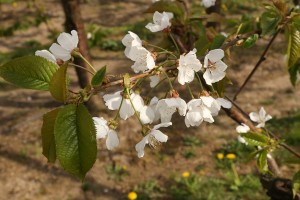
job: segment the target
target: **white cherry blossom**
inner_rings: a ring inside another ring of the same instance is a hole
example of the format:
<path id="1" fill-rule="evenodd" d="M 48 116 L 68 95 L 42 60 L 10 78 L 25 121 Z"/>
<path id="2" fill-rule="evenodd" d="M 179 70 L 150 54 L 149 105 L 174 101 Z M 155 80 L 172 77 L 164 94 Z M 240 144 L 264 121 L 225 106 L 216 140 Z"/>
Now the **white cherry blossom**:
<path id="1" fill-rule="evenodd" d="M 140 120 L 141 120 L 143 124 L 150 124 L 158 120 L 159 119 L 159 115 L 156 109 L 156 106 L 158 102 L 158 98 L 157 97 L 153 97 L 150 102 L 148 106 L 146 104 L 140 111 Z"/>
<path id="2" fill-rule="evenodd" d="M 204 61 L 204 65 L 203 65 L 206 70 L 204 74 L 203 73 L 203 77 L 208 85 L 212 85 L 212 83 L 218 82 L 224 78 L 226 74 L 225 71 L 227 69 L 227 65 L 221 60 L 224 56 L 224 51 L 221 49 L 210 50 L 209 52 L 205 57 Z"/>
<path id="3" fill-rule="evenodd" d="M 71 34 L 63 32 L 64 33 L 61 33 L 57 39 L 58 45 L 57 43 L 53 43 L 50 48 L 51 53 L 58 59 L 60 59 L 64 61 L 67 61 L 71 59 L 71 54 L 74 49 L 77 48 L 78 42 L 78 36 L 77 31 L 73 30 L 72 29 Z"/>
<path id="4" fill-rule="evenodd" d="M 125 56 L 129 58 L 129 59 L 133 59 L 132 52 L 131 50 L 133 46 L 143 47 L 142 46 L 142 42 L 138 36 L 134 33 L 130 31 L 128 31 L 128 35 L 127 33 L 122 40 L 123 45 L 126 47 L 124 52 Z"/>
<path id="5" fill-rule="evenodd" d="M 38 56 L 42 57 L 54 63 L 56 63 L 56 59 L 54 55 L 52 54 L 47 50 L 39 50 L 35 52 L 35 55 Z"/>
<path id="6" fill-rule="evenodd" d="M 168 138 L 168 136 L 163 133 L 159 130 L 158 129 L 162 127 L 167 127 L 173 124 L 170 122 L 167 123 L 162 123 L 154 126 L 152 130 L 138 143 L 136 144 L 135 148 L 138 153 L 138 157 L 140 158 L 144 156 L 144 149 L 146 145 L 147 144 L 151 145 L 150 146 L 155 148 L 159 143 L 163 142 L 167 142 Z"/>
<path id="7" fill-rule="evenodd" d="M 96 135 L 97 139 L 107 138 L 106 139 L 106 145 L 108 150 L 111 150 L 119 145 L 119 139 L 115 130 L 109 128 L 105 119 L 101 117 L 102 118 L 97 117 L 93 117 L 93 120 L 95 125 L 96 131 Z"/>
<path id="8" fill-rule="evenodd" d="M 148 50 L 143 47 L 137 46 L 133 46 L 130 51 L 131 59 L 136 62 L 130 67 L 134 70 L 135 73 L 144 72 L 145 72 L 154 68 L 155 67 L 155 63 L 154 59 L 152 55 Z"/>
<path id="9" fill-rule="evenodd" d="M 271 119 L 272 119 L 271 115 L 267 114 L 263 107 L 262 106 L 259 112 L 260 113 L 252 112 L 249 114 L 250 119 L 254 122 L 256 122 L 259 124 L 255 127 L 260 128 L 261 128 L 265 126 L 265 122 Z"/>
<path id="10" fill-rule="evenodd" d="M 178 82 L 183 85 L 186 83 L 189 83 L 193 81 L 195 72 L 198 72 L 202 67 L 202 66 L 201 62 L 197 59 L 196 54 L 197 50 L 195 49 L 194 49 L 185 55 L 180 55 L 179 61 L 178 74 Z"/>
<path id="11" fill-rule="evenodd" d="M 187 105 L 185 101 L 179 97 L 175 97 L 177 98 L 168 98 L 159 100 L 156 106 L 156 109 L 158 113 L 162 123 L 170 122 L 173 114 L 178 110 L 178 111 L 181 116 L 185 116 L 187 108 Z"/>
<path id="12" fill-rule="evenodd" d="M 236 131 L 239 133 L 246 133 L 250 131 L 250 130 L 249 126 L 245 125 L 247 124 L 241 123 L 242 124 L 236 127 Z M 239 135 L 238 137 L 238 141 L 245 144 L 248 144 L 244 138 Z"/>
<path id="13" fill-rule="evenodd" d="M 215 100 L 211 97 L 210 97 L 203 96 L 198 99 L 192 99 L 187 105 L 188 111 L 185 117 L 185 123 L 187 127 L 194 126 L 198 126 L 204 121 L 211 123 L 215 122 L 214 121 L 213 116 L 211 111 L 213 107 L 214 112 L 215 111 L 218 109 L 213 106 L 220 106 L 217 104 L 213 105 L 213 104 Z"/>
<path id="14" fill-rule="evenodd" d="M 150 30 L 152 32 L 157 32 L 165 29 L 166 28 L 171 26 L 170 20 L 173 18 L 173 13 L 167 12 L 160 13 L 157 11 L 156 11 L 153 16 L 153 22 L 155 23 L 148 23 L 146 26 L 146 28 Z"/>
<path id="15" fill-rule="evenodd" d="M 124 91 L 118 91 L 113 94 L 107 94 L 103 96 L 104 102 L 105 100 L 105 105 L 111 110 L 118 110 L 120 107 L 120 111 L 119 113 L 121 118 L 125 120 L 133 115 L 134 115 L 134 110 L 131 104 L 130 100 L 131 99 L 132 102 L 135 108 L 138 112 L 143 108 L 144 104 L 142 97 L 139 94 L 135 94 L 134 92 L 131 92 L 130 97 L 131 98 L 129 99 L 124 98 L 122 103 L 122 92 Z M 121 109 L 120 106 L 121 102 L 122 104 Z"/>
<path id="16" fill-rule="evenodd" d="M 202 0 L 201 6 L 202 5 L 207 8 L 208 8 L 215 5 L 216 0 Z"/>

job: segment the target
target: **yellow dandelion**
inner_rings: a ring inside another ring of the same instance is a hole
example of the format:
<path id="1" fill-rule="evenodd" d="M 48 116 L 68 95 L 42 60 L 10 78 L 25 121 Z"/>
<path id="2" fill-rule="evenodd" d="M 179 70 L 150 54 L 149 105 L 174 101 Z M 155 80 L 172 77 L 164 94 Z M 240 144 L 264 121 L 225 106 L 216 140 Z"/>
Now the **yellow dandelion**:
<path id="1" fill-rule="evenodd" d="M 17 2 L 13 2 L 12 5 L 13 7 L 17 7 L 18 6 Z"/>
<path id="2" fill-rule="evenodd" d="M 129 195 L 127 196 L 129 200 L 133 200 L 137 199 L 137 193 L 135 192 L 131 192 L 127 194 Z"/>
<path id="3" fill-rule="evenodd" d="M 182 173 L 182 177 L 186 178 L 190 176 L 190 173 L 187 171 L 186 171 Z"/>
<path id="4" fill-rule="evenodd" d="M 218 153 L 217 156 L 218 159 L 220 160 L 224 158 L 224 154 L 222 153 Z"/>
<path id="5" fill-rule="evenodd" d="M 122 168 L 125 172 L 127 170 L 127 166 L 125 165 L 123 165 Z"/>
<path id="6" fill-rule="evenodd" d="M 226 155 L 226 158 L 231 160 L 236 158 L 236 155 L 232 153 L 230 153 Z"/>

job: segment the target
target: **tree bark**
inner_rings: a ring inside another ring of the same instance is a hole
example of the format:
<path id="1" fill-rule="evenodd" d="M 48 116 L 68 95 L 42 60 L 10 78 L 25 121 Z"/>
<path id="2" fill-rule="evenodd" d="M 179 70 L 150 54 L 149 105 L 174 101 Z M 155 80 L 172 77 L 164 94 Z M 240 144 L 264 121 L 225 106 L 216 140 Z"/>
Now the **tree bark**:
<path id="1" fill-rule="evenodd" d="M 65 15 L 65 28 L 67 32 L 71 32 L 71 30 L 77 30 L 79 39 L 79 44 L 78 46 L 82 55 L 90 62 L 91 62 L 91 57 L 89 52 L 87 39 L 84 27 L 84 24 L 81 15 L 80 5 L 79 0 L 61 0 L 61 1 Z M 89 73 L 88 72 L 84 70 L 79 68 L 75 68 L 78 79 L 79 84 L 81 88 L 83 88 L 88 85 L 90 84 L 91 77 Z M 95 98 L 91 98 L 86 104 L 89 110 L 92 111 L 97 111 L 98 109 L 97 102 L 96 104 Z M 89 66 L 81 59 L 75 58 L 74 62 L 76 64 L 88 69 L 89 69 Z"/>

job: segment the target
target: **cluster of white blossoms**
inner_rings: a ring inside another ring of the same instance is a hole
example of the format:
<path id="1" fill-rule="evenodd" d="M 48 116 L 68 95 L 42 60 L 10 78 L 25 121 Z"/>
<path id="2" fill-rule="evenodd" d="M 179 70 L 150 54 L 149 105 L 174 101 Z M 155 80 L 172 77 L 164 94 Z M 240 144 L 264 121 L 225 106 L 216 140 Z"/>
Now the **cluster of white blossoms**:
<path id="1" fill-rule="evenodd" d="M 50 48 L 50 52 L 47 50 L 39 50 L 35 52 L 35 55 L 38 56 L 43 57 L 50 61 L 55 63 L 58 61 L 67 61 L 71 59 L 73 50 L 77 48 L 78 42 L 78 36 L 77 31 L 73 30 L 72 29 L 71 34 L 67 33 L 64 32 L 59 35 L 57 39 L 58 45 L 57 43 L 53 43 Z"/>
<path id="2" fill-rule="evenodd" d="M 272 116 L 266 113 L 266 112 L 262 106 L 259 111 L 259 113 L 253 112 L 250 113 L 249 116 L 252 121 L 258 123 L 256 126 L 257 128 L 261 128 L 265 127 L 265 123 L 271 119 L 272 119 Z M 246 133 L 250 131 L 250 127 L 243 123 L 235 128 L 238 133 Z M 243 143 L 247 144 L 245 140 L 240 136 L 238 136 L 238 140 L 242 143 Z"/>
<path id="3" fill-rule="evenodd" d="M 207 8 L 214 6 L 216 2 L 216 0 L 202 0 L 201 5 L 202 5 Z"/>
<path id="4" fill-rule="evenodd" d="M 222 107 L 229 109 L 233 105 L 224 98 L 215 98 L 204 92 L 203 95 L 196 99 L 194 98 L 187 103 L 184 99 L 180 98 L 178 93 L 174 90 L 170 90 L 170 97 L 160 99 L 154 96 L 149 103 L 145 103 L 143 99 L 140 95 L 126 87 L 123 91 L 119 91 L 112 94 L 105 94 L 103 98 L 108 109 L 118 111 L 117 116 L 124 120 L 134 115 L 138 117 L 143 127 L 147 127 L 143 138 L 135 147 L 139 157 L 144 157 L 144 147 L 148 144 L 153 147 L 162 142 L 166 142 L 169 137 L 157 129 L 164 127 L 172 126 L 172 117 L 177 111 L 179 115 L 185 117 L 185 123 L 187 127 L 198 126 L 204 121 L 210 123 L 214 123 L 214 117 L 217 116 Z M 177 66 L 178 74 L 177 79 L 180 84 L 184 85 L 193 81 L 197 72 L 201 72 L 207 85 L 211 85 L 221 80 L 225 77 L 225 72 L 227 65 L 221 60 L 224 56 L 224 51 L 221 49 L 210 50 L 205 57 L 203 67 L 197 56 L 197 49 L 193 50 L 180 56 L 177 62 Z M 155 54 L 149 51 L 144 47 L 142 41 L 137 34 L 129 31 L 122 40 L 123 45 L 126 47 L 124 53 L 127 58 L 131 59 L 134 63 L 131 67 L 135 73 L 156 72 L 164 69 L 155 64 L 156 59 Z M 115 131 L 111 130 L 103 118 L 94 118 L 95 123 L 98 131 L 101 131 L 105 133 L 96 133 L 98 138 L 103 138 L 107 136 L 106 143 L 107 148 L 111 150 L 119 144 L 119 140 Z M 153 23 L 146 24 L 146 28 L 153 32 L 170 30 L 171 24 L 170 20 L 173 18 L 173 14 L 168 12 L 155 12 L 153 16 Z M 154 87 L 160 82 L 160 74 L 154 73 L 150 73 L 150 87 Z M 148 126 L 154 124 L 152 129 Z"/>

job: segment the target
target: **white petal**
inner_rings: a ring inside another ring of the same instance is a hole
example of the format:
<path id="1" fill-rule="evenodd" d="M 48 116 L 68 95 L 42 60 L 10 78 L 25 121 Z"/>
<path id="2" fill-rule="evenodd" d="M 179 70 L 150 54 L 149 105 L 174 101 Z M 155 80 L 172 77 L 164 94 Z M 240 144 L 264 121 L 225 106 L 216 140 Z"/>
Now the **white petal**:
<path id="1" fill-rule="evenodd" d="M 258 114 L 254 112 L 251 112 L 249 115 L 250 119 L 255 122 L 258 122 L 260 119 Z"/>
<path id="2" fill-rule="evenodd" d="M 260 119 L 264 119 L 266 115 L 266 112 L 262 106 L 259 112 L 259 117 Z"/>
<path id="3" fill-rule="evenodd" d="M 216 68 L 215 70 L 211 71 L 212 77 L 212 78 L 211 82 L 213 83 L 217 82 L 221 80 L 225 77 L 226 73 L 224 71 L 220 71 Z"/>
<path id="4" fill-rule="evenodd" d="M 210 51 L 209 50 L 208 56 L 207 54 L 209 60 L 213 63 L 214 63 L 220 60 L 224 57 L 224 51 L 221 49 L 215 49 Z"/>
<path id="5" fill-rule="evenodd" d="M 75 48 L 77 47 L 78 42 L 78 38 L 77 31 L 74 30 L 72 31 L 71 32 L 72 35 L 69 34 L 64 32 L 59 35 L 57 39 L 57 41 L 61 46 L 63 48 L 69 51 L 70 52 Z"/>
<path id="6" fill-rule="evenodd" d="M 49 49 L 51 52 L 55 57 L 64 61 L 67 61 L 71 59 L 71 55 L 70 52 L 59 45 L 55 43 L 53 43 Z"/>
<path id="7" fill-rule="evenodd" d="M 107 94 L 103 96 L 103 98 L 105 102 L 105 105 L 109 108 L 107 109 L 114 110 L 118 110 L 120 106 L 122 99 L 121 92 L 123 91 L 118 91 L 113 94 Z"/>
<path id="8" fill-rule="evenodd" d="M 217 61 L 215 64 L 215 65 L 218 70 L 219 71 L 220 71 L 224 72 L 227 68 L 228 67 L 224 62 L 220 60 L 221 61 Z"/>
<path id="9" fill-rule="evenodd" d="M 109 129 L 107 125 L 107 122 L 104 118 L 100 117 L 102 118 L 97 117 L 93 117 L 94 125 L 95 123 L 96 133 L 96 138 L 98 139 L 105 138 L 107 136 Z"/>
<path id="10" fill-rule="evenodd" d="M 229 101 L 223 98 L 218 98 L 215 100 L 219 103 L 218 104 L 225 108 L 230 109 L 232 107 L 232 103 Z"/>
<path id="11" fill-rule="evenodd" d="M 188 112 L 185 117 L 185 123 L 187 127 L 194 126 L 199 126 L 203 121 L 203 117 L 201 116 L 200 112 Z"/>
<path id="12" fill-rule="evenodd" d="M 149 106 L 145 106 L 141 109 L 140 114 L 140 120 L 141 120 L 143 124 L 151 124 L 153 121 L 155 117 L 155 113 L 153 109 Z"/>
<path id="13" fill-rule="evenodd" d="M 162 127 L 168 127 L 172 125 L 172 122 L 168 122 L 166 123 L 162 123 L 158 124 L 153 127 L 153 130 L 156 130 Z"/>
<path id="14" fill-rule="evenodd" d="M 236 131 L 239 133 L 248 133 L 246 132 L 250 131 L 250 129 L 246 124 L 242 123 L 242 124 L 236 127 Z"/>
<path id="15" fill-rule="evenodd" d="M 244 138 L 239 135 L 238 138 L 238 140 L 239 142 L 247 145 L 248 144 Z"/>
<path id="16" fill-rule="evenodd" d="M 145 146 L 148 142 L 148 137 L 149 137 L 148 135 L 144 137 L 140 142 L 135 145 L 135 148 L 138 153 L 138 157 L 140 158 L 144 156 L 144 150 Z"/>
<path id="17" fill-rule="evenodd" d="M 106 140 L 106 145 L 108 150 L 111 150 L 119 145 L 119 139 L 116 132 L 113 130 L 109 130 L 107 139 Z"/>
<path id="18" fill-rule="evenodd" d="M 133 115 L 134 115 L 134 110 L 131 104 L 129 99 L 124 99 L 120 110 L 120 117 L 125 120 Z"/>
<path id="19" fill-rule="evenodd" d="M 203 77 L 205 80 L 206 84 L 211 85 L 212 85 L 213 81 L 213 79 L 212 75 L 209 70 L 206 70 L 204 74 L 203 73 Z"/>
<path id="20" fill-rule="evenodd" d="M 148 23 L 145 27 L 151 31 L 152 32 L 157 32 L 162 30 L 160 25 L 157 25 L 152 23 Z"/>
<path id="21" fill-rule="evenodd" d="M 139 94 L 132 93 L 130 96 L 131 99 L 134 106 L 136 110 L 136 111 L 140 112 L 140 111 L 144 106 L 144 102 L 142 98 Z"/>
<path id="22" fill-rule="evenodd" d="M 187 106 L 186 102 L 182 99 L 178 97 L 179 98 L 175 98 L 178 104 L 177 108 L 178 108 L 179 113 L 181 116 L 185 116 L 187 110 Z"/>
<path id="23" fill-rule="evenodd" d="M 52 62 L 56 63 L 56 59 L 54 55 L 52 54 L 47 50 L 39 50 L 35 52 L 35 55 L 38 56 L 42 57 Z"/>
<path id="24" fill-rule="evenodd" d="M 162 131 L 157 130 L 153 130 L 149 133 L 152 134 L 154 136 L 157 141 L 162 142 L 167 142 L 168 138 L 169 137 L 161 132 Z"/>

